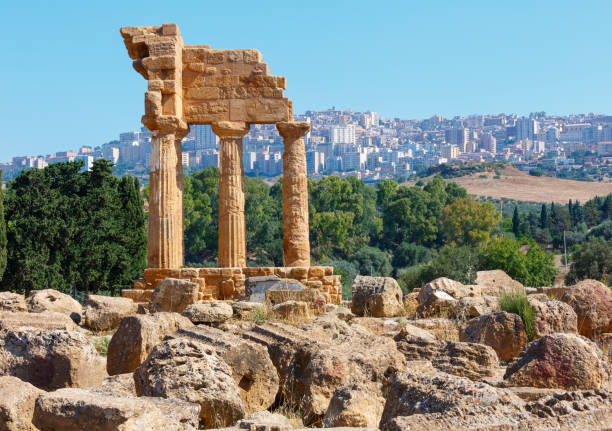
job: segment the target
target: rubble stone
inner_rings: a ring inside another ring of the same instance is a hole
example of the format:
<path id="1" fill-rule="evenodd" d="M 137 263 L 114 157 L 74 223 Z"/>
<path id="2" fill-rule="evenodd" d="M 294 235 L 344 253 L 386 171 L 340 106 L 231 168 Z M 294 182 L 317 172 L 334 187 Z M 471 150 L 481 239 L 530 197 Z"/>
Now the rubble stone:
<path id="1" fill-rule="evenodd" d="M 462 341 L 484 344 L 492 347 L 501 361 L 508 361 L 518 356 L 526 345 L 528 341 L 524 325 L 521 319 L 517 314 L 498 311 L 486 314 L 468 321 L 462 336 Z"/>
<path id="2" fill-rule="evenodd" d="M 55 329 L 60 330 L 78 330 L 78 327 L 70 317 L 62 313 L 48 311 L 39 313 L 15 312 L 0 311 L 0 329 L 6 329 L 18 327 L 27 327 L 51 330 Z"/>
<path id="3" fill-rule="evenodd" d="M 365 427 L 376 428 L 380 421 L 386 400 L 381 396 L 372 393 L 356 385 L 336 389 L 332 397 L 325 415 L 323 419 L 323 424 L 326 428 L 339 427 Z"/>
<path id="4" fill-rule="evenodd" d="M 403 300 L 403 295 L 399 286 L 395 280 L 389 277 L 379 277 L 357 276 L 353 282 L 352 291 L 352 305 L 351 309 L 354 314 L 360 316 L 383 317 L 395 317 L 404 315 Z"/>
<path id="5" fill-rule="evenodd" d="M 86 306 L 85 317 L 85 325 L 90 328 L 97 331 L 103 331 L 117 328 L 124 317 L 137 313 L 137 305 L 131 299 L 118 297 L 112 297 L 96 295 L 89 295 Z"/>
<path id="6" fill-rule="evenodd" d="M 4 292 L 0 292 L 0 311 L 25 312 L 27 311 L 27 307 L 25 302 L 25 298 L 23 294 L 18 294 L 6 291 Z"/>
<path id="7" fill-rule="evenodd" d="M 108 374 L 113 375 L 133 372 L 146 358 L 153 347 L 160 342 L 167 335 L 183 328 L 194 326 L 187 318 L 175 313 L 155 313 L 148 315 L 135 315 L 124 318 L 112 338 L 108 347 L 107 366 Z"/>
<path id="8" fill-rule="evenodd" d="M 52 289 L 32 291 L 26 299 L 26 303 L 29 311 L 34 313 L 38 313 L 46 311 L 51 311 L 64 314 L 71 318 L 76 324 L 80 323 L 83 310 L 80 304 L 68 295 L 62 293 Z"/>
<path id="9" fill-rule="evenodd" d="M 574 310 L 577 316 L 577 321 L 578 333 L 588 338 L 594 339 L 599 334 L 612 332 L 612 292 L 607 286 L 600 282 L 595 280 L 584 280 L 568 288 L 562 296 L 560 300 L 570 305 Z"/>
<path id="10" fill-rule="evenodd" d="M 184 280 L 168 278 L 161 281 L 151 296 L 149 303 L 149 309 L 151 313 L 160 312 L 171 312 L 182 313 L 188 305 L 195 304 L 198 300 L 199 286 L 195 283 Z"/>
<path id="11" fill-rule="evenodd" d="M 39 431 L 32 423 L 32 420 L 34 412 L 35 400 L 44 392 L 34 386 L 15 377 L 9 376 L 0 376 L 0 431 Z"/>
<path id="12" fill-rule="evenodd" d="M 233 316 L 233 310 L 230 304 L 223 302 L 209 302 L 205 303 L 199 303 L 190 305 L 186 307 L 182 314 L 195 324 L 219 324 L 225 322 Z"/>

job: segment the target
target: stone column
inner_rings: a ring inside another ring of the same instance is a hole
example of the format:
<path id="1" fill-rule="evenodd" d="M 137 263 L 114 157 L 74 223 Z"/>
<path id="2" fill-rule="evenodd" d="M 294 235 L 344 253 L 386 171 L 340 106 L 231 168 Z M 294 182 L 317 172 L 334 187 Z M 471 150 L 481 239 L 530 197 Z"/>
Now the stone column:
<path id="1" fill-rule="evenodd" d="M 180 268 L 184 263 L 183 230 L 183 176 L 181 158 L 181 142 L 187 131 L 181 130 L 170 130 L 154 131 L 151 142 L 151 157 L 149 215 L 148 250 L 148 268 Z"/>
<path id="2" fill-rule="evenodd" d="M 310 267 L 310 262 L 308 196 L 307 173 L 305 147 L 303 137 L 311 130 L 308 122 L 282 122 L 277 124 L 277 128 L 284 141 L 282 194 L 283 204 L 284 265 L 288 267 Z"/>
<path id="3" fill-rule="evenodd" d="M 249 125 L 241 122 L 219 122 L 212 125 L 213 132 L 220 138 L 220 164 L 218 232 L 218 257 L 219 267 L 246 267 L 246 233 L 244 213 L 245 202 L 244 191 L 243 144 L 242 139 L 249 131 Z"/>

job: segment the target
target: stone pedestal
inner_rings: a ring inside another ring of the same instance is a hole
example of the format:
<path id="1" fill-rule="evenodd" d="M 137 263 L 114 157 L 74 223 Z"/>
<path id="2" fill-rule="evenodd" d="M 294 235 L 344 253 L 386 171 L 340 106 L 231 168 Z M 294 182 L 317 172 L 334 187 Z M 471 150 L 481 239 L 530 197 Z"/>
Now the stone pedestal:
<path id="1" fill-rule="evenodd" d="M 181 268 L 184 263 L 183 236 L 183 176 L 181 158 L 181 140 L 186 134 L 187 130 L 172 130 L 170 131 L 157 131 L 153 133 L 151 144 L 151 160 L 150 183 L 148 251 L 148 268 Z"/>
<path id="2" fill-rule="evenodd" d="M 220 139 L 220 179 L 219 183 L 218 254 L 219 267 L 246 267 L 246 233 L 244 213 L 244 206 L 245 202 L 244 193 L 243 145 L 242 138 L 249 132 L 249 126 L 241 122 L 225 122 L 213 123 L 212 128 L 214 132 Z"/>
<path id="3" fill-rule="evenodd" d="M 311 130 L 308 122 L 278 122 L 277 128 L 284 141 L 282 194 L 283 200 L 284 263 L 287 267 L 310 267 L 309 223 L 307 172 L 305 147 L 303 137 Z"/>

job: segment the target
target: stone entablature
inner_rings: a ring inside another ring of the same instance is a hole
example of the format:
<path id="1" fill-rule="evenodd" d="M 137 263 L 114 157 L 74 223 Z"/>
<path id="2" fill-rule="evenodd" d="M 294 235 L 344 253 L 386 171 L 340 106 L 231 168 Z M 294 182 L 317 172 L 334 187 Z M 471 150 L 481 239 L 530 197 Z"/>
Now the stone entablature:
<path id="1" fill-rule="evenodd" d="M 122 295 L 137 302 L 147 302 L 159 282 L 165 278 L 175 278 L 189 280 L 200 285 L 200 300 L 205 301 L 217 299 L 234 300 L 242 297 L 245 293 L 245 278 L 276 275 L 280 279 L 295 280 L 303 284 L 305 288 L 317 289 L 326 297 L 327 303 L 340 304 L 342 289 L 339 275 L 333 275 L 333 267 L 327 266 L 313 266 L 311 267 L 255 267 L 233 268 L 192 268 L 170 269 L 150 268 L 145 270 L 144 280 L 135 282 L 135 288 L 131 290 L 123 290 Z"/>

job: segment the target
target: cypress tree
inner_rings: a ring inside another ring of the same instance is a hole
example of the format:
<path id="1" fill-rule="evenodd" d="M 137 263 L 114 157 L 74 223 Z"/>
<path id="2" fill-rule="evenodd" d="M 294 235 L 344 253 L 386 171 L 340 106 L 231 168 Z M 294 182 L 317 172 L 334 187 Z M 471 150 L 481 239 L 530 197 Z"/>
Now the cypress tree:
<path id="1" fill-rule="evenodd" d="M 540 221 L 540 225 L 542 229 L 546 229 L 548 226 L 548 217 L 546 204 L 542 204 L 541 208 Z"/>
<path id="2" fill-rule="evenodd" d="M 6 267 L 7 261 L 7 246 L 6 225 L 4 215 L 4 194 L 1 187 L 2 181 L 2 171 L 0 171 L 0 281 L 2 278 Z"/>
<path id="3" fill-rule="evenodd" d="M 518 206 L 515 206 L 513 215 L 512 220 L 512 230 L 516 237 L 519 237 L 520 231 L 520 219 L 518 211 Z"/>

